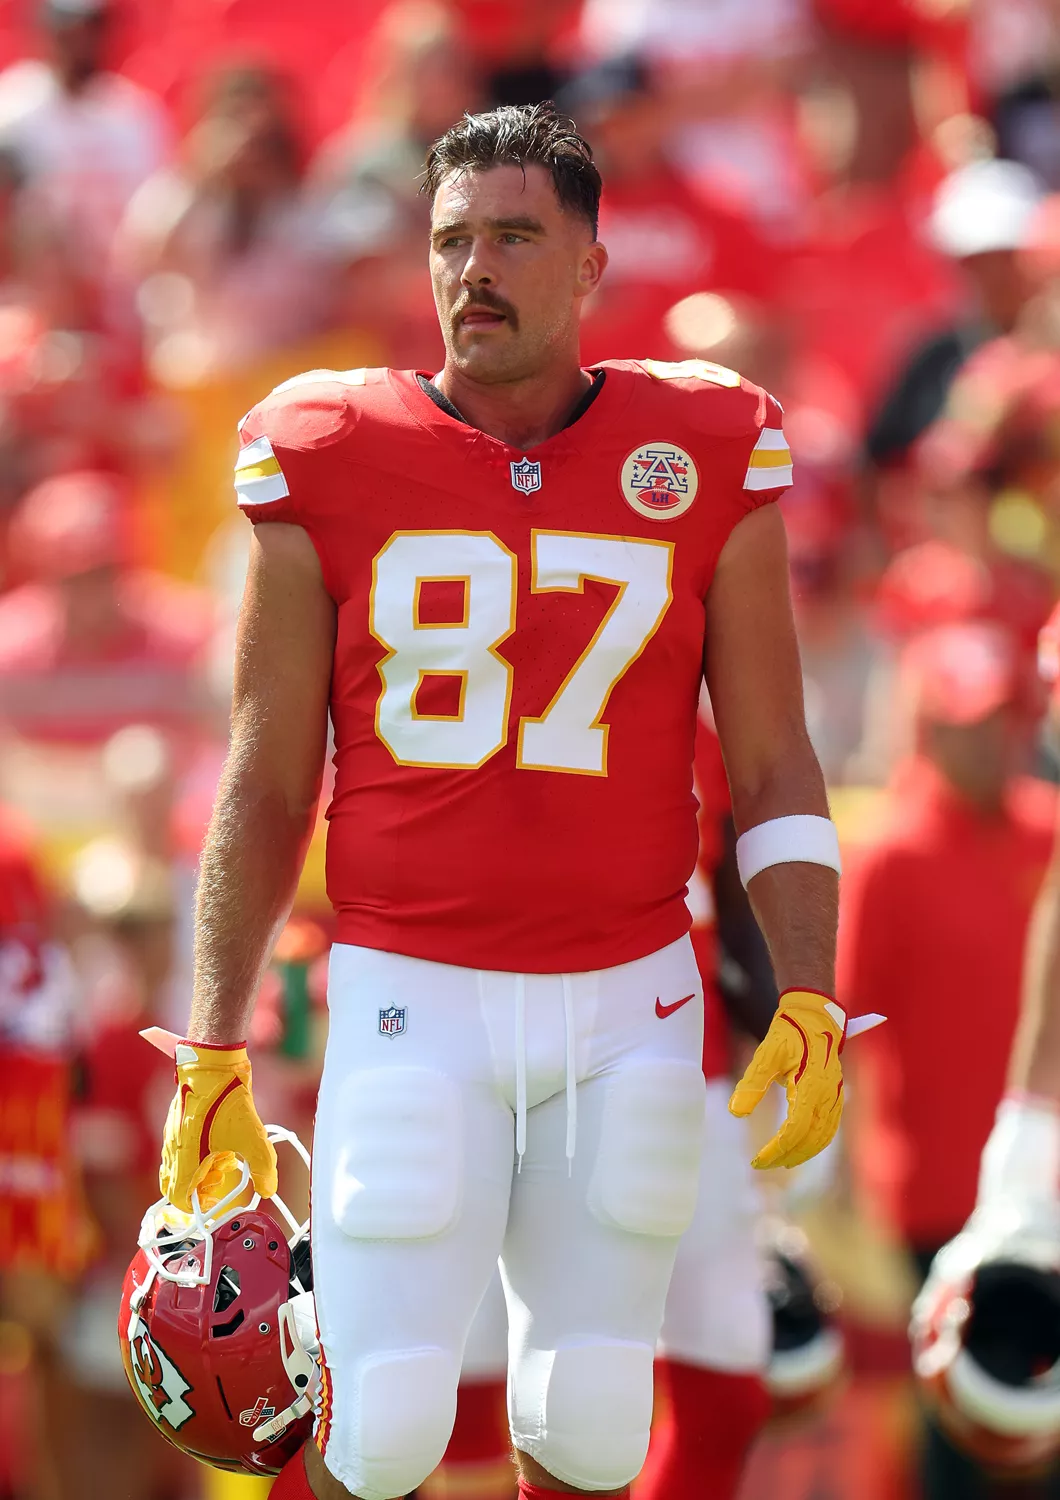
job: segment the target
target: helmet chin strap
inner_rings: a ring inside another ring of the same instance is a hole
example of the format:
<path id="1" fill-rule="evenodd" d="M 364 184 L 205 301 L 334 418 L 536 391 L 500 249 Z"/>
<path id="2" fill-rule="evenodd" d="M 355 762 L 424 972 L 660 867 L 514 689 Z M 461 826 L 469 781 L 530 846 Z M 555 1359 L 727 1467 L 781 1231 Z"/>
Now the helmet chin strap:
<path id="1" fill-rule="evenodd" d="M 288 1407 L 253 1431 L 254 1441 L 270 1441 L 283 1434 L 291 1424 L 311 1409 L 319 1382 L 319 1367 L 313 1355 L 303 1344 L 298 1327 L 295 1304 L 303 1299 L 310 1300 L 312 1293 L 302 1293 L 301 1297 L 282 1304 L 278 1311 L 279 1332 L 282 1362 L 293 1388 L 301 1393 Z"/>

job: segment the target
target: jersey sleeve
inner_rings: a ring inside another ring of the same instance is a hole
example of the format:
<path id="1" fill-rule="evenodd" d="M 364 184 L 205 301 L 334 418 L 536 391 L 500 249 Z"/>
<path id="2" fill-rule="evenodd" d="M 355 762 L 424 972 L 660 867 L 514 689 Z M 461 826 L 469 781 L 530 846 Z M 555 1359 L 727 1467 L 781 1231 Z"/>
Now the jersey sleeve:
<path id="1" fill-rule="evenodd" d="M 783 415 L 781 406 L 774 398 L 762 391 L 742 488 L 746 509 L 751 510 L 778 498 L 793 482 L 792 458 L 783 429 Z"/>
<path id="2" fill-rule="evenodd" d="M 709 361 L 693 359 L 678 362 L 640 361 L 639 365 L 657 387 L 668 389 L 683 409 L 688 425 L 700 444 L 709 449 L 712 468 L 718 476 L 726 510 L 733 523 L 748 512 L 778 498 L 792 483 L 792 459 L 784 432 L 782 407 L 770 394 L 732 370 Z"/>
<path id="3" fill-rule="evenodd" d="M 335 470 L 342 465 L 336 455 L 339 444 L 352 432 L 361 415 L 357 396 L 369 372 L 362 370 L 341 371 L 313 370 L 282 383 L 244 417 L 239 427 L 240 447 L 235 462 L 234 482 L 238 507 L 253 523 L 282 522 L 297 524 L 312 530 L 313 519 L 327 508 Z"/>
<path id="4" fill-rule="evenodd" d="M 265 434 L 255 437 L 245 434 L 245 428 L 241 433 L 243 441 L 236 459 L 234 481 L 239 508 L 253 521 L 286 519 L 291 506 L 283 506 L 282 501 L 290 501 L 290 489 L 283 468 L 269 437 Z M 252 412 L 248 421 L 256 415 Z"/>

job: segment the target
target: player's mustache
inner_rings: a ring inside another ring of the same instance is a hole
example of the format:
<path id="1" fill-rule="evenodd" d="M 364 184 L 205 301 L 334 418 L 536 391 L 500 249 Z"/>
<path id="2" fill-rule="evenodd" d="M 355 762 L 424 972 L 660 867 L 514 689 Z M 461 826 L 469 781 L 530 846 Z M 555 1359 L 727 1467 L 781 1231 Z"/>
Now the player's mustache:
<path id="1" fill-rule="evenodd" d="M 505 300 L 486 290 L 480 290 L 474 297 L 470 297 L 458 304 L 454 309 L 452 315 L 454 326 L 458 326 L 462 318 L 470 311 L 477 309 L 487 310 L 504 316 L 510 323 L 514 331 L 518 331 L 518 316 L 513 306 Z"/>

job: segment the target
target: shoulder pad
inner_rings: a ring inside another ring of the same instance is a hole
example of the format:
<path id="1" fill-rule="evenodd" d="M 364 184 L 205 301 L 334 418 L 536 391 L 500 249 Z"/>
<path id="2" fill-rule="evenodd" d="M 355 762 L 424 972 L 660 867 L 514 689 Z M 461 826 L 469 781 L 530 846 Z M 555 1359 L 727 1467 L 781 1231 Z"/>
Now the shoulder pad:
<path id="1" fill-rule="evenodd" d="M 319 369 L 302 373 L 283 382 L 246 414 L 239 424 L 241 439 L 245 444 L 264 436 L 275 446 L 302 451 L 329 445 L 344 436 L 358 420 L 357 392 L 380 372 L 362 368 L 342 371 Z"/>
<path id="2" fill-rule="evenodd" d="M 640 362 L 652 378 L 660 381 L 675 380 L 697 380 L 725 388 L 740 388 L 741 376 L 735 371 L 708 361 L 693 359 L 676 362 L 669 362 L 646 359 Z"/>

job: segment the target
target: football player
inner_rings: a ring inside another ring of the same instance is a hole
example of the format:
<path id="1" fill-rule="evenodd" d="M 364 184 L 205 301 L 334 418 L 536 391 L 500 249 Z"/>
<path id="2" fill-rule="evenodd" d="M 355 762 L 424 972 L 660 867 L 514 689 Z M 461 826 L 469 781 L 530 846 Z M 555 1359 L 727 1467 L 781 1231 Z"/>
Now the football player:
<path id="1" fill-rule="evenodd" d="M 1005 1494 L 1019 1477 L 1027 1480 L 1026 1494 L 1060 1496 L 1060 1398 L 1057 1394 L 1060 1362 L 1060 1164 L 1060 837 L 1054 836 L 1052 861 L 1040 886 L 1025 942 L 1021 1009 L 1008 1067 L 1007 1085 L 980 1160 L 975 1209 L 962 1231 L 936 1254 L 914 1306 L 911 1329 L 915 1369 L 929 1406 L 948 1442 L 933 1440 L 929 1453 L 940 1493 L 996 1493 L 982 1474 L 1002 1473 Z M 1041 676 L 1054 684 L 1060 676 L 1060 607 L 1042 629 L 1038 648 Z"/>
<path id="2" fill-rule="evenodd" d="M 601 183 L 588 146 L 551 105 L 465 117 L 430 148 L 424 183 L 433 205 L 429 261 L 446 354 L 442 371 L 316 371 L 282 385 L 243 421 L 235 488 L 255 531 L 240 622 L 231 745 L 201 863 L 192 1010 L 163 1150 L 162 1191 L 179 1208 L 214 1191 L 228 1150 L 241 1155 L 262 1194 L 275 1190 L 274 1158 L 253 1105 L 245 1038 L 255 987 L 294 890 L 319 794 L 329 712 L 336 740 L 327 865 L 338 930 L 330 966 L 330 1032 L 319 1101 L 313 1168 L 313 1254 L 323 1376 L 315 1439 L 279 1476 L 274 1498 L 390 1500 L 415 1488 L 439 1461 L 451 1431 L 463 1341 L 500 1253 L 512 1331 L 509 1409 L 522 1500 L 563 1492 L 624 1495 L 645 1458 L 651 1417 L 653 1353 L 679 1237 L 693 1219 L 703 1123 L 702 998 L 683 893 L 697 856 L 691 761 L 701 680 L 708 683 L 731 787 L 742 875 L 767 941 L 783 998 L 730 1107 L 749 1114 L 776 1078 L 787 1086 L 788 1117 L 755 1165 L 792 1166 L 821 1150 L 839 1125 L 846 1015 L 832 998 L 839 854 L 819 767 L 807 736 L 778 497 L 791 478 L 779 406 L 764 392 L 718 366 L 579 361 L 579 310 L 606 270 L 596 224 Z"/>

